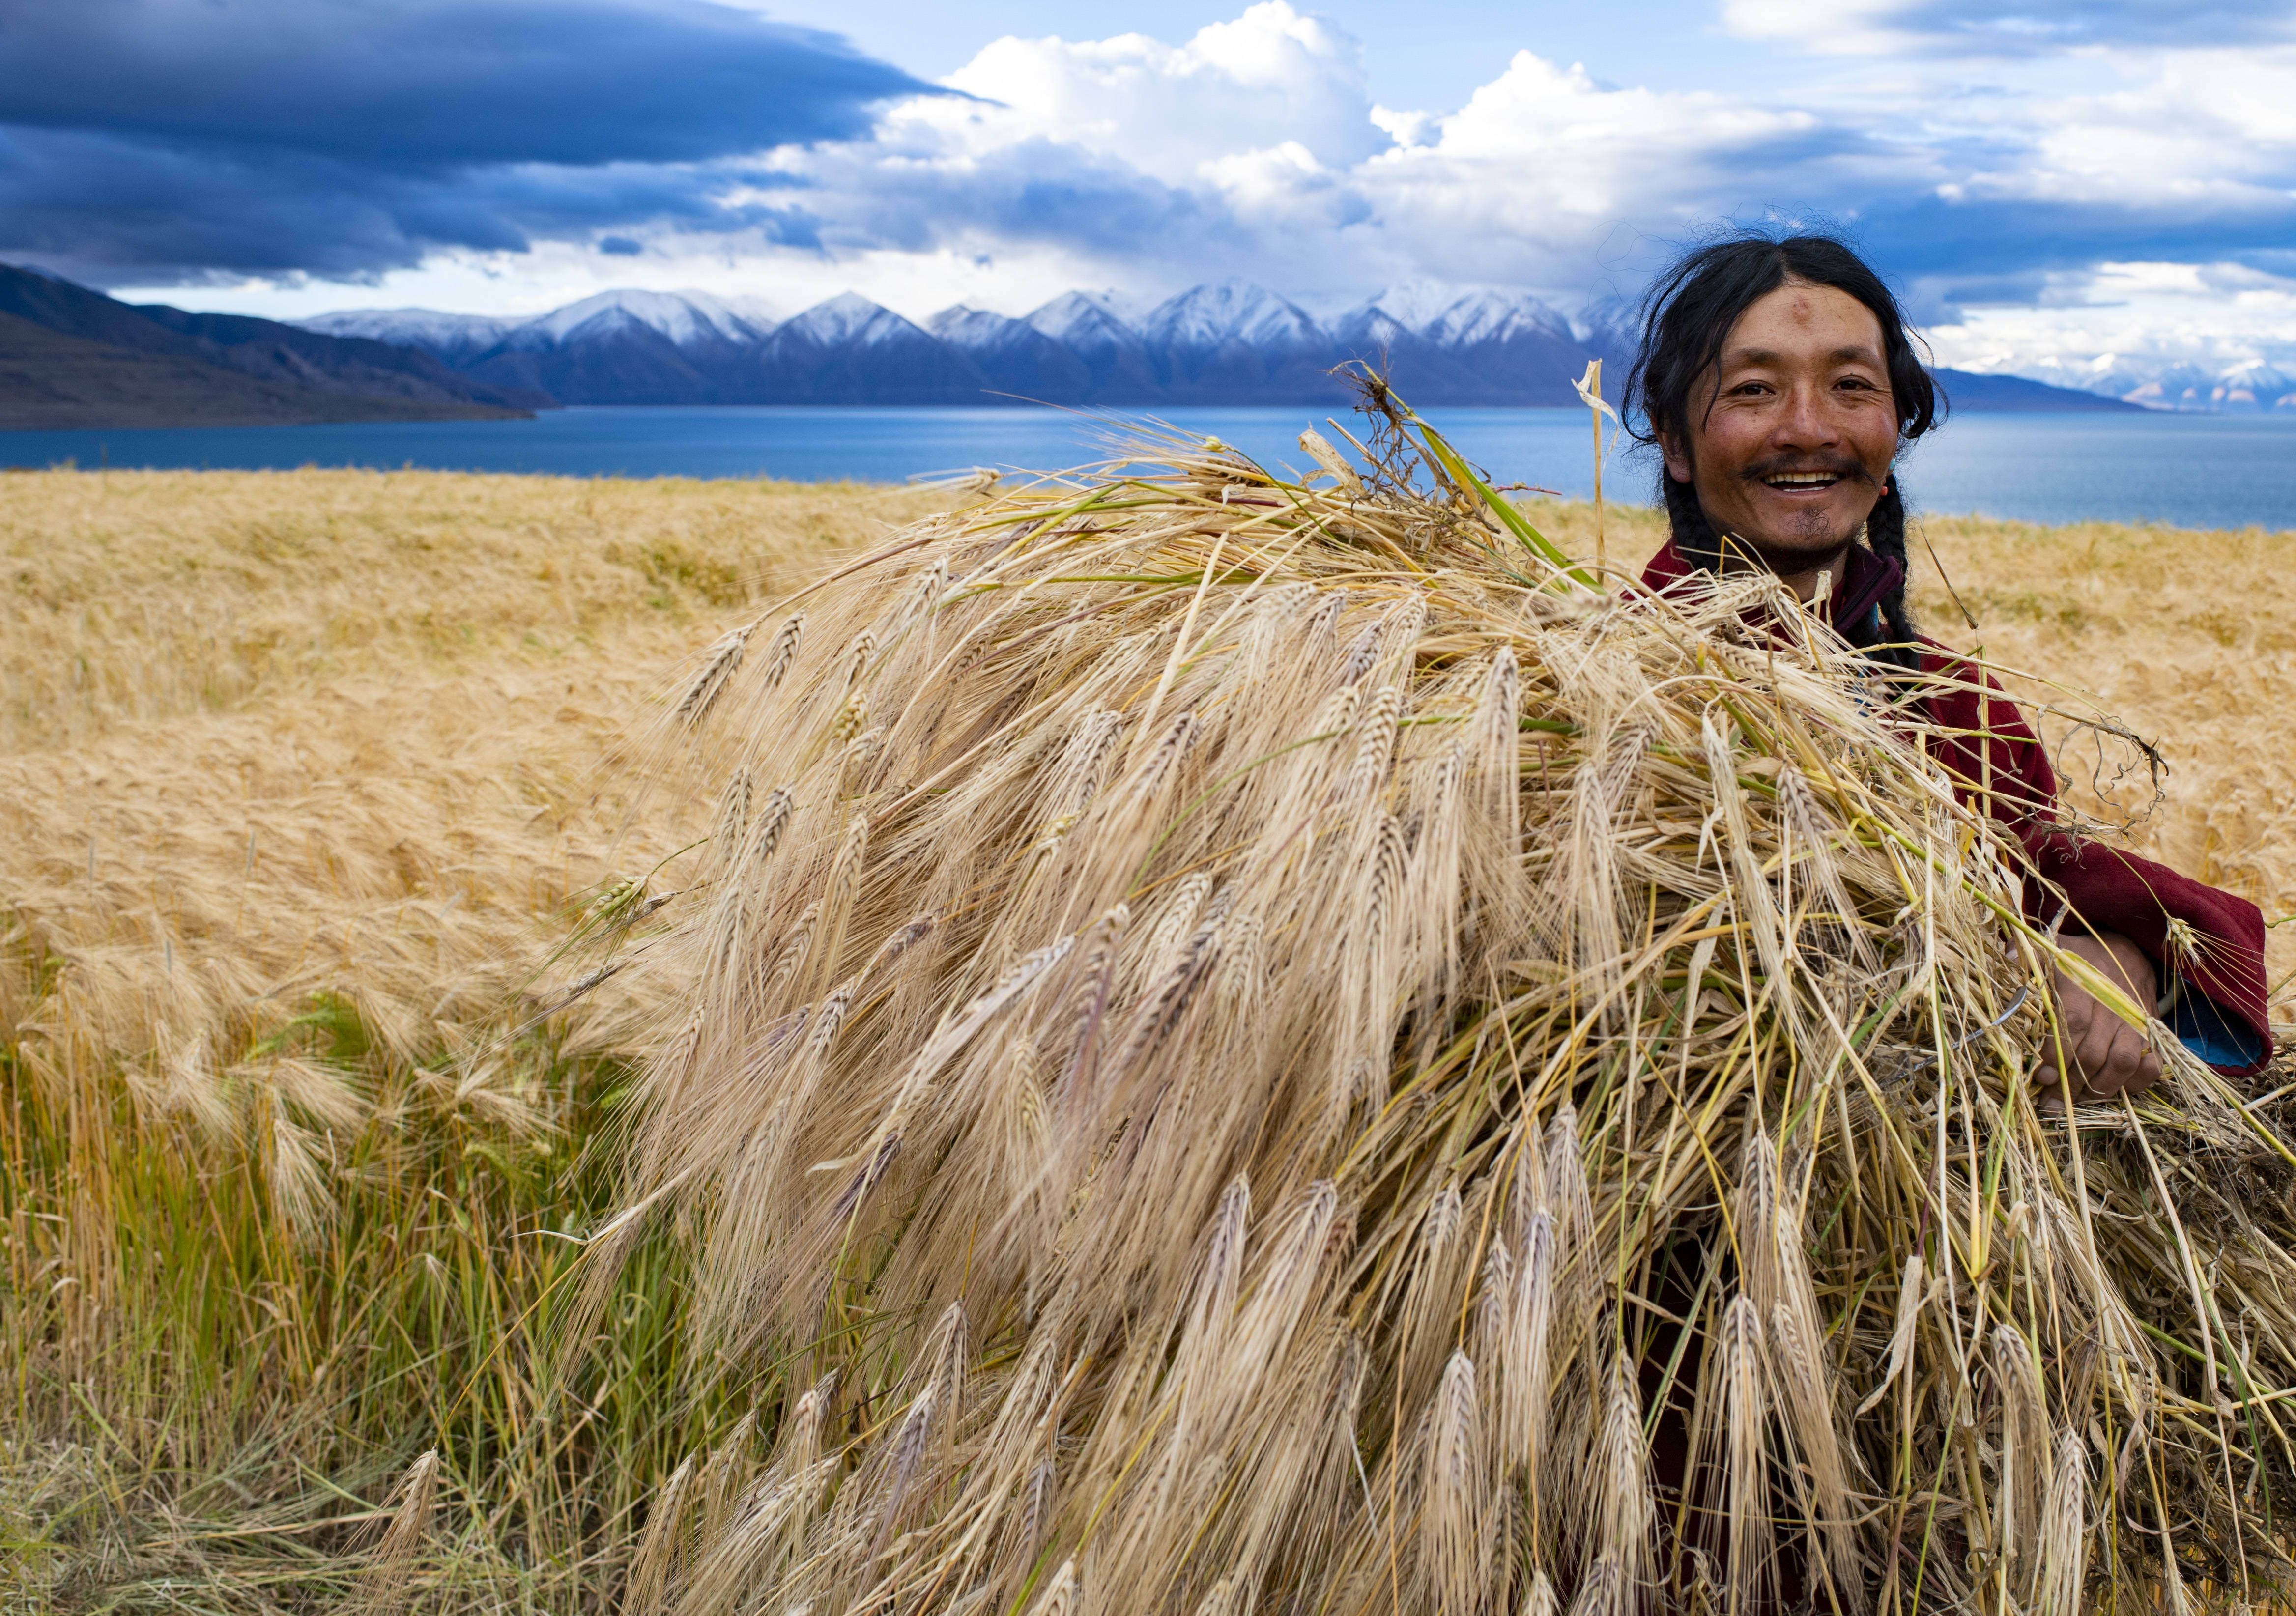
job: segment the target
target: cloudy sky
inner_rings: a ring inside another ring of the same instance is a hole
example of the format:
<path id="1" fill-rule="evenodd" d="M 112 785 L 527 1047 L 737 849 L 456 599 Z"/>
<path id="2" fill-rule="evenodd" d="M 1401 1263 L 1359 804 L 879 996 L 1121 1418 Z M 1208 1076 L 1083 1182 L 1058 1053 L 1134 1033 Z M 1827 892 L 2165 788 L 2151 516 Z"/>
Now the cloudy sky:
<path id="1" fill-rule="evenodd" d="M 2106 353 L 2296 359 L 2296 0 L 1650 0 L 1636 6 L 1495 0 L 19 0 L 0 5 L 0 253 L 135 298 L 287 317 L 352 306 L 537 312 L 611 285 L 691 288 L 758 297 L 787 313 L 849 287 L 915 316 L 959 300 L 1017 314 L 1073 285 L 1152 297 L 1233 274 L 1326 307 L 1413 278 L 1529 286 L 1566 308 L 1636 289 L 1673 247 L 1730 220 L 1819 218 L 1853 232 L 1906 291 L 1948 362 L 2022 368 Z"/>

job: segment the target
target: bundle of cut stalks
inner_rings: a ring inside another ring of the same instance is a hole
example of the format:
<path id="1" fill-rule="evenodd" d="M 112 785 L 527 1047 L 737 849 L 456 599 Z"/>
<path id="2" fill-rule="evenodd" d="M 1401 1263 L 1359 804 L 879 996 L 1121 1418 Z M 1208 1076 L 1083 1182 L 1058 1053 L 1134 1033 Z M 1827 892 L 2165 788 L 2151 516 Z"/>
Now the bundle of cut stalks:
<path id="1" fill-rule="evenodd" d="M 647 956 L 684 999 L 644 1085 L 627 1210 L 593 1245 L 602 1275 L 648 1218 L 674 1212 L 695 1231 L 707 1360 L 787 1377 L 770 1457 L 699 1455 L 656 1500 L 639 1594 L 685 1612 L 1100 1613 L 1637 1611 L 2172 1610 L 2264 1594 L 2284 1568 L 2296 1298 L 2283 1132 L 2155 1029 L 2169 1079 L 2144 1102 L 2064 1120 L 2038 1115 L 2030 1077 L 2051 1034 L 2052 939 L 2022 919 L 2011 846 L 1923 756 L 1917 690 L 1886 682 L 1767 578 L 1682 599 L 1628 599 L 1559 554 L 1434 434 L 1375 388 L 1363 463 L 1303 438 L 1323 471 L 1291 481 L 1216 444 L 1177 440 L 921 525 L 713 647 L 676 717 L 719 804 L 705 880 Z"/>

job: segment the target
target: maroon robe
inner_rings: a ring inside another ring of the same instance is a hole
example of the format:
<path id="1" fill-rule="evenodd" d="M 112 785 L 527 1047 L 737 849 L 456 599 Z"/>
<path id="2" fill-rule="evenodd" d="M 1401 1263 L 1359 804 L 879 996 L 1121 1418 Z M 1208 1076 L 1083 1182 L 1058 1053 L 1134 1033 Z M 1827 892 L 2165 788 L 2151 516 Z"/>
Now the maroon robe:
<path id="1" fill-rule="evenodd" d="M 1950 649 L 1927 638 L 1921 640 L 1923 672 L 1949 684 L 1923 697 L 1928 720 L 1940 734 L 1925 736 L 1931 753 L 1952 775 L 1964 803 L 1982 807 L 2015 835 L 2026 854 L 2025 909 L 2030 919 L 2046 925 L 2063 912 L 2067 923 L 2127 938 L 2153 958 L 2163 991 L 2162 1018 L 2194 1054 L 2226 1075 L 2244 1076 L 2263 1069 L 2272 1054 L 2264 959 L 2265 927 L 2257 906 L 2153 862 L 2070 833 L 2057 820 L 2057 783 L 2046 752 L 2021 711 L 1989 675 Z M 1884 640 L 1878 603 L 1904 576 L 1901 565 L 1854 545 L 1831 612 L 1833 625 L 1853 645 L 1868 646 Z M 1645 566 L 1644 583 L 1660 593 L 1700 571 L 1669 540 Z M 2169 957 L 2168 922 L 2184 920 L 2197 936 L 2197 945 L 2184 958 Z"/>

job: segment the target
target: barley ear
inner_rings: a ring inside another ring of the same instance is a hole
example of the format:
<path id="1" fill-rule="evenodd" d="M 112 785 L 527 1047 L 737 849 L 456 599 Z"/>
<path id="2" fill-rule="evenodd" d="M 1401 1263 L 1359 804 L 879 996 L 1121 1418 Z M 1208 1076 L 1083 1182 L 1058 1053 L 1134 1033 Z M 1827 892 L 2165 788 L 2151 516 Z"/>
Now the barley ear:
<path id="1" fill-rule="evenodd" d="M 421 1546 L 435 1502 L 440 1463 L 439 1449 L 430 1448 L 417 1457 L 405 1473 L 396 1495 L 393 1510 L 380 1538 L 368 1556 L 368 1564 L 355 1602 L 357 1610 L 378 1613 L 397 1607 L 414 1574 L 416 1555 Z"/>
<path id="2" fill-rule="evenodd" d="M 652 1616 L 665 1608 L 668 1598 L 687 1498 L 695 1473 L 695 1456 L 687 1455 L 650 1501 L 646 1524 L 629 1571 L 629 1591 L 624 1609 L 633 1616 Z"/>
<path id="3" fill-rule="evenodd" d="M 1030 1616 L 1076 1616 L 1080 1605 L 1080 1592 L 1074 1560 L 1063 1561 L 1055 1571 L 1030 1612 Z"/>

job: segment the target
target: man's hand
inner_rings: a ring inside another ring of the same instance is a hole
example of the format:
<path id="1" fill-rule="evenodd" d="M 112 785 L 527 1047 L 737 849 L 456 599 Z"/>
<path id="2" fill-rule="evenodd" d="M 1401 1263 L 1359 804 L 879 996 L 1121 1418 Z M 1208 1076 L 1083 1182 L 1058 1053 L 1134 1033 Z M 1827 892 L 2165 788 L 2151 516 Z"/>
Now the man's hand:
<path id="1" fill-rule="evenodd" d="M 2071 1082 L 2068 1085 L 2058 1067 L 2059 1050 L 2054 1039 L 2046 1045 L 2036 1080 L 2044 1092 L 2043 1109 L 2060 1112 L 2067 1103 L 2095 1103 L 2144 1091 L 2158 1080 L 2162 1070 L 2144 1034 L 2120 1018 L 2060 968 L 2054 972 L 2054 989 L 2060 1007 L 2063 1056 L 2070 1064 Z M 2123 936 L 2107 934 L 2067 936 L 2059 940 L 2063 950 L 2088 962 L 2148 1013 L 2158 1001 L 2157 969 L 2150 957 Z"/>

